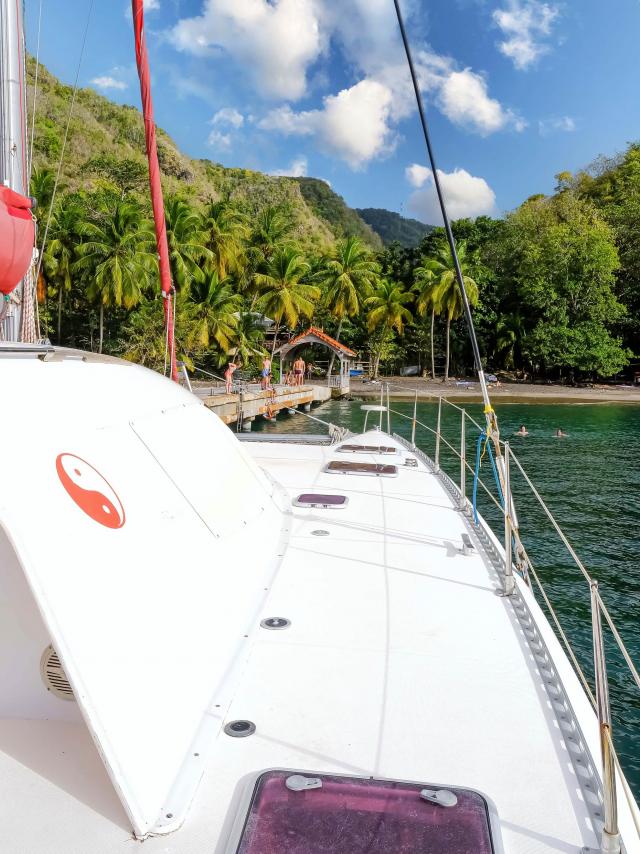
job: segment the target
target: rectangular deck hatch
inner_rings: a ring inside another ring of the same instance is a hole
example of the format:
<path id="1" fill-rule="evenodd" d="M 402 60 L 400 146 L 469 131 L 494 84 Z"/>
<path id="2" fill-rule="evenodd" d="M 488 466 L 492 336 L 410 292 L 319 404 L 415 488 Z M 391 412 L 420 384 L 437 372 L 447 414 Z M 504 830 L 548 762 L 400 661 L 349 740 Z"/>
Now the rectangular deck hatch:
<path id="1" fill-rule="evenodd" d="M 492 843 L 491 810 L 485 798 L 477 792 L 466 789 L 444 789 L 431 785 L 278 770 L 271 770 L 260 775 L 254 787 L 240 836 L 232 839 L 229 854 L 390 854 L 491 854 L 502 849 Z M 451 806 L 429 802 L 421 793 L 443 794 Z"/>
<path id="2" fill-rule="evenodd" d="M 305 493 L 299 495 L 293 502 L 294 506 L 303 507 L 321 508 L 325 509 L 332 508 L 344 508 L 348 502 L 348 498 L 343 495 L 334 495 L 315 493 Z"/>
<path id="3" fill-rule="evenodd" d="M 392 446 L 376 445 L 342 444 L 337 450 L 342 453 L 359 453 L 396 454 L 398 449 Z"/>
<path id="4" fill-rule="evenodd" d="M 350 474 L 358 474 L 374 476 L 397 476 L 398 471 L 397 466 L 388 464 L 381 464 L 360 462 L 334 461 L 330 461 L 325 468 L 325 471 L 329 473 Z"/>

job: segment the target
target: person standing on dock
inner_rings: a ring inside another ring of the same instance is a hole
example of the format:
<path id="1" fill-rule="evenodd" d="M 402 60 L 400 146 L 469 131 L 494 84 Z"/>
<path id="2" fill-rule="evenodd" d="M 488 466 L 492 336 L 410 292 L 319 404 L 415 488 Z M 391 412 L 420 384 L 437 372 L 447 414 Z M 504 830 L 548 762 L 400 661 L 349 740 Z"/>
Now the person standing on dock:
<path id="1" fill-rule="evenodd" d="M 225 383 L 225 389 L 227 394 L 231 394 L 232 392 L 233 376 L 238 366 L 234 361 L 230 361 L 224 373 Z"/>
<path id="2" fill-rule="evenodd" d="M 271 361 L 269 357 L 265 356 L 263 360 L 262 366 L 261 377 L 261 387 L 264 391 L 269 387 L 270 383 L 271 369 Z"/>
<path id="3" fill-rule="evenodd" d="M 304 378 L 304 374 L 306 365 L 304 360 L 299 356 L 294 363 L 294 385 L 298 386 L 303 384 Z"/>

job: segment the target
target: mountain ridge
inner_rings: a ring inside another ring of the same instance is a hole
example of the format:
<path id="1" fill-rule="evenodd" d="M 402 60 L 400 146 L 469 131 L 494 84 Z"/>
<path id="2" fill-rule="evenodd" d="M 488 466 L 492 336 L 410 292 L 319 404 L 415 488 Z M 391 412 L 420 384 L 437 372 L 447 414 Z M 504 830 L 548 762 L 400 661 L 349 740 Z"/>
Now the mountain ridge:
<path id="1" fill-rule="evenodd" d="M 201 205 L 211 199 L 231 198 L 252 217 L 266 207 L 285 205 L 290 209 L 296 238 L 303 247 L 319 251 L 325 250 L 342 237 L 357 236 L 377 252 L 383 248 L 382 238 L 326 182 L 316 178 L 275 176 L 247 169 L 228 167 L 208 159 L 192 158 L 182 152 L 167 132 L 157 127 L 158 154 L 163 188 L 166 194 L 178 194 Z M 77 92 L 61 174 L 61 185 L 68 191 L 93 189 L 105 180 L 118 185 L 122 192 L 135 191 L 146 194 L 146 161 L 143 119 L 138 107 L 117 104 L 89 88 L 81 88 Z M 34 142 L 34 167 L 55 169 L 62 149 L 72 87 L 61 82 L 41 64 L 39 69 Z M 33 107 L 35 60 L 29 56 L 27 64 L 29 111 Z"/>
<path id="2" fill-rule="evenodd" d="M 425 236 L 434 230 L 435 226 L 425 224 L 415 219 L 405 217 L 396 212 L 381 208 L 357 208 L 356 211 L 361 219 L 369 225 L 381 238 L 384 245 L 389 246 L 393 243 L 398 243 L 405 248 L 416 248 Z"/>

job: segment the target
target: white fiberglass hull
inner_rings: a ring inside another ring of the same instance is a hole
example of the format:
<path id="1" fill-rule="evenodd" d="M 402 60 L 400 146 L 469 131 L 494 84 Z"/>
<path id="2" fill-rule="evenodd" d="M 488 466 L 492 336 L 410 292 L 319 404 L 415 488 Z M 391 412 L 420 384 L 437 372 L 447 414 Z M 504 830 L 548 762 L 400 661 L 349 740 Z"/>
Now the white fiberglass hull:
<path id="1" fill-rule="evenodd" d="M 518 579 L 516 597 L 498 597 L 500 547 L 456 509 L 451 489 L 424 463 L 405 465 L 412 452 L 377 430 L 349 442 L 390 445 L 393 455 L 356 454 L 361 461 L 397 466 L 395 477 L 326 473 L 326 464 L 347 459 L 337 447 L 256 442 L 244 447 L 195 398 L 149 372 L 112 360 L 0 359 L 7 410 L 30 455 L 7 461 L 0 498 L 0 676 L 7 689 L 0 704 L 0 851 L 107 854 L 140 850 L 131 828 L 145 835 L 144 852 L 170 854 L 227 853 L 249 779 L 267 768 L 283 768 L 476 789 L 494 802 L 500 841 L 508 853 L 598 851 L 601 817 L 597 722 L 578 681 L 530 592 Z M 112 528 L 86 518 L 60 479 L 55 462 L 60 453 L 75 454 L 108 479 L 127 522 Z M 40 655 L 53 641 L 76 693 L 76 701 L 60 700 L 46 691 L 39 671 Z M 343 509 L 297 507 L 298 495 L 317 492 L 348 497 Z M 620 799 L 620 823 L 627 851 L 639 851 L 627 805 Z M 222 727 L 233 720 L 251 720 L 257 729 L 247 738 L 231 738 Z M 289 620 L 287 629 L 274 631 L 260 625 L 268 617 Z M 463 555 L 463 534 L 470 537 L 475 548 Z"/>

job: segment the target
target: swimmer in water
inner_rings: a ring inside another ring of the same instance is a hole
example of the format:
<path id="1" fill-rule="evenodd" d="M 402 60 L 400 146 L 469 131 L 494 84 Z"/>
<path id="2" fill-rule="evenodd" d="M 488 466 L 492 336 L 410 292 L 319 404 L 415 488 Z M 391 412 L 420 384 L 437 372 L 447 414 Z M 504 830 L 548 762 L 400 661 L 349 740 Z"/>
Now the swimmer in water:
<path id="1" fill-rule="evenodd" d="M 555 436 L 557 438 L 562 438 L 567 437 L 567 434 L 560 428 L 559 427 L 556 431 Z"/>
<path id="2" fill-rule="evenodd" d="M 524 424 L 522 424 L 519 429 L 514 435 L 523 436 L 527 436 L 530 434 L 529 433 Z"/>

